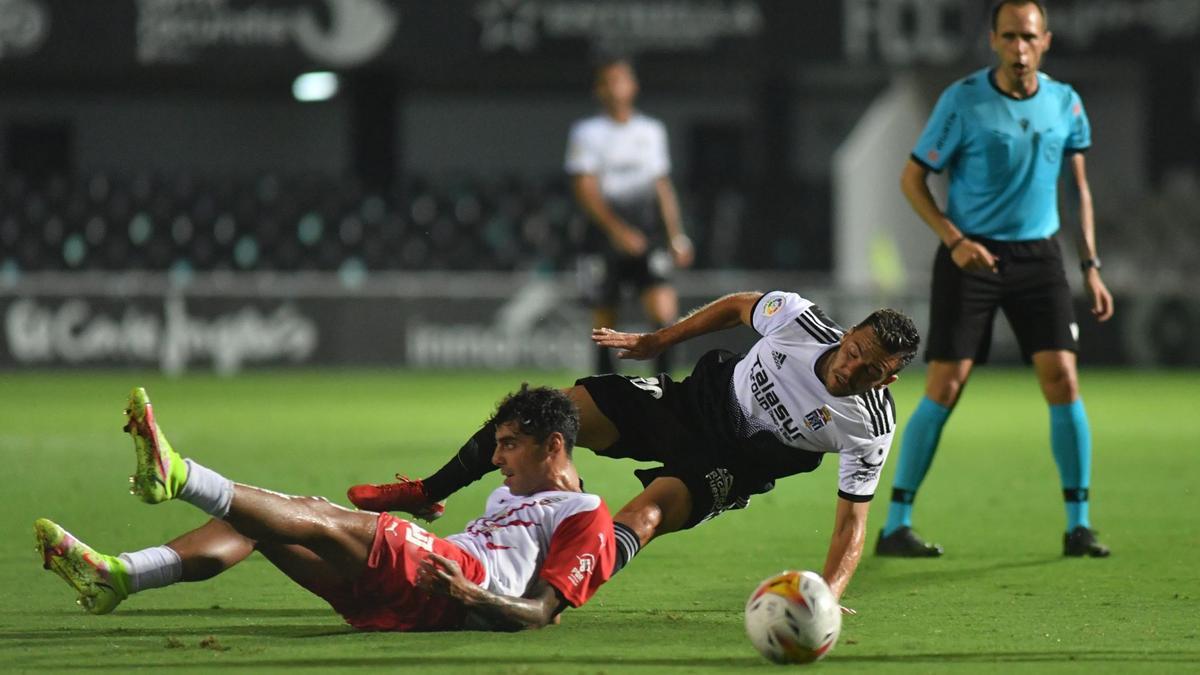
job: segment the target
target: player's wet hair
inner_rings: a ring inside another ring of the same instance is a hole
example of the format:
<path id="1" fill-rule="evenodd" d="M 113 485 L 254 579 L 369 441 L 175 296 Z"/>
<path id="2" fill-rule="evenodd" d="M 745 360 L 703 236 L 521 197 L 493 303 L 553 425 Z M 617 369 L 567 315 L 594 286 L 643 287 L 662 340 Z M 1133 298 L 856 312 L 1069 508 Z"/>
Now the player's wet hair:
<path id="1" fill-rule="evenodd" d="M 890 374 L 898 373 L 913 360 L 920 344 L 919 333 L 912 319 L 902 313 L 892 309 L 886 308 L 875 310 L 854 328 L 872 327 L 880 345 L 890 354 L 900 356 L 899 364 Z"/>
<path id="2" fill-rule="evenodd" d="M 1043 19 L 1043 31 L 1049 30 L 1047 9 L 1041 0 L 999 0 L 993 4 L 991 12 L 991 28 L 993 33 L 996 31 L 999 13 L 1004 6 L 1008 5 L 1017 6 L 1033 5 L 1037 7 Z"/>
<path id="3" fill-rule="evenodd" d="M 530 387 L 528 383 L 522 383 L 520 390 L 510 394 L 501 401 L 490 422 L 497 426 L 511 422 L 516 422 L 520 433 L 531 436 L 538 444 L 544 443 L 551 433 L 558 432 L 563 436 L 566 452 L 570 455 L 578 434 L 580 424 L 578 408 L 561 390 L 544 387 Z"/>

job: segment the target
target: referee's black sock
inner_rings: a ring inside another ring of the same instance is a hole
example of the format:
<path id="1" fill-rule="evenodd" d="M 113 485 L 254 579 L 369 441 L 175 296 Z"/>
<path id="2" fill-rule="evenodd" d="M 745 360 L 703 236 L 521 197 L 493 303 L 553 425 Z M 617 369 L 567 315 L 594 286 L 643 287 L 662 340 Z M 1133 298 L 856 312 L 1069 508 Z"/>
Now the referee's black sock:
<path id="1" fill-rule="evenodd" d="M 613 570 L 613 575 L 620 571 L 640 550 L 641 544 L 638 535 L 629 527 L 619 522 L 614 522 L 614 532 L 616 540 L 616 551 L 617 555 Z"/>
<path id="2" fill-rule="evenodd" d="M 495 438 L 496 426 L 489 422 L 473 435 L 459 450 L 455 457 L 435 473 L 423 480 L 426 495 L 432 501 L 439 501 L 498 468 L 491 461 L 496 445 Z"/>

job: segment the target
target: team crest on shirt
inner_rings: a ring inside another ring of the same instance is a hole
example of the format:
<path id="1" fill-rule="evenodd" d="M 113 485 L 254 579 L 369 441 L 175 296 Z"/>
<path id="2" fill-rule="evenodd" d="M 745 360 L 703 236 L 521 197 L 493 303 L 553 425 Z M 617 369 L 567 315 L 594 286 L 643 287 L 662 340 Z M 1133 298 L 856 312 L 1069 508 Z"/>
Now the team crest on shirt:
<path id="1" fill-rule="evenodd" d="M 811 411 L 804 416 L 804 424 L 809 430 L 814 432 L 819 430 L 832 421 L 832 413 L 827 406 L 823 406 Z"/>
<path id="2" fill-rule="evenodd" d="M 764 307 L 763 312 L 764 316 L 769 317 L 773 316 L 779 310 L 783 303 L 783 298 L 776 297 L 769 301 Z"/>

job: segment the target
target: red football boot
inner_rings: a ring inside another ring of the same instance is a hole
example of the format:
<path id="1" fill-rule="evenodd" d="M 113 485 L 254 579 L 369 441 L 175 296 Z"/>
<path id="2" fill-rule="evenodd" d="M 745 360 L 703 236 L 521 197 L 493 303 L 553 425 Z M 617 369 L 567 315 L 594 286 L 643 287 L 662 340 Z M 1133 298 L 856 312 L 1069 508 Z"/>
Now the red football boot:
<path id="1" fill-rule="evenodd" d="M 398 482 L 381 484 L 361 484 L 350 487 L 347 492 L 348 499 L 359 509 L 381 512 L 402 511 L 429 522 L 433 521 L 441 517 L 445 512 L 444 502 L 433 502 L 426 496 L 423 483 L 420 479 L 412 480 L 401 474 L 395 474 Z"/>

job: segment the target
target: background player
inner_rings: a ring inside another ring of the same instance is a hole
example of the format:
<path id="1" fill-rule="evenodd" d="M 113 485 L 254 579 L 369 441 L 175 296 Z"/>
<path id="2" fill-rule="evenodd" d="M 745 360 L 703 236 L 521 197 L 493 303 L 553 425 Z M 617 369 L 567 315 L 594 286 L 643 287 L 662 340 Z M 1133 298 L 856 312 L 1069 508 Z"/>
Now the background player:
<path id="1" fill-rule="evenodd" d="M 149 504 L 179 498 L 214 516 L 211 522 L 166 544 L 116 557 L 99 554 L 47 519 L 38 520 L 35 527 L 44 563 L 80 592 L 79 603 L 97 615 L 110 612 L 131 593 L 176 583 L 211 578 L 258 550 L 290 578 L 330 603 L 353 627 L 367 630 L 512 629 L 541 627 L 552 621 L 566 606 L 581 606 L 610 575 L 615 555 L 611 518 L 601 498 L 583 492 L 570 454 L 580 422 L 574 405 L 557 390 L 523 388 L 503 401 L 490 422 L 495 431 L 492 463 L 504 474 L 504 484 L 490 495 L 484 516 L 468 524 L 465 531 L 443 539 L 393 515 L 350 510 L 316 497 L 294 497 L 235 483 L 173 451 L 158 428 L 144 390 L 136 389 L 129 402 L 129 430 L 139 460 L 133 491 Z"/>
<path id="2" fill-rule="evenodd" d="M 763 335 L 743 357 L 724 350 L 711 350 L 700 359 L 690 376 L 680 382 L 664 377 L 595 376 L 582 379 L 566 392 L 581 410 L 579 444 L 605 456 L 660 462 L 663 466 L 634 472 L 646 488 L 614 517 L 618 543 L 616 572 L 654 537 L 692 527 L 729 509 L 745 508 L 751 496 L 771 490 L 777 478 L 815 470 L 826 453 L 839 453 L 839 484 L 835 522 L 823 574 L 840 599 L 861 557 L 869 505 L 892 440 L 896 410 L 887 386 L 914 356 L 920 338 L 910 318 L 892 310 L 877 310 L 848 332 L 836 326 L 812 302 L 794 293 L 737 293 L 714 301 L 672 326 L 647 334 L 623 333 L 600 327 L 592 335 L 599 346 L 619 349 L 620 358 L 649 359 L 683 340 L 744 323 Z M 443 468 L 425 480 L 351 487 L 349 499 L 364 508 L 404 510 L 428 518 L 438 518 L 443 507 L 437 502 L 493 469 L 487 461 L 494 433 L 486 424 Z"/>
<path id="3" fill-rule="evenodd" d="M 1068 85 L 1056 81 L 1037 70 L 1051 40 L 1043 4 L 1029 0 L 1006 0 L 993 6 L 990 44 L 999 62 L 951 85 L 943 94 L 902 173 L 901 188 L 914 209 L 941 240 L 934 265 L 926 392 L 906 426 L 888 519 L 875 548 L 878 555 L 937 556 L 942 547 L 927 543 L 912 530 L 913 499 L 932 462 L 943 427 L 960 396 L 975 363 L 986 361 L 995 309 L 1002 308 L 1016 335 L 1025 359 L 1031 361 L 1050 412 L 1051 446 L 1059 471 L 1067 515 L 1064 555 L 1107 556 L 1110 550 L 1097 542 L 1088 517 L 1091 453 L 1090 429 L 1078 388 L 1076 357 L 1078 331 L 1058 243 L 1057 183 L 1063 158 L 1067 156 L 1079 197 L 1082 236 L 1079 243 L 1081 265 L 1094 316 L 1104 322 L 1113 315 L 1113 300 L 1102 279 L 1096 249 L 1092 203 L 1083 153 L 1091 144 L 1089 123 L 1079 95 Z M 949 201 L 945 212 L 937 206 L 925 181 L 929 171 L 950 170 Z"/>
<path id="4" fill-rule="evenodd" d="M 590 230 L 585 247 L 591 254 L 581 257 L 579 270 L 582 288 L 593 308 L 593 327 L 615 326 L 622 288 L 630 285 L 638 291 L 646 316 L 657 327 L 668 325 L 678 318 L 678 297 L 668 278 L 673 266 L 688 267 L 693 262 L 693 248 L 681 225 L 680 209 L 670 176 L 669 149 L 664 124 L 637 111 L 634 106 L 639 86 L 630 61 L 617 58 L 600 63 L 595 69 L 594 93 L 604 111 L 575 123 L 570 131 L 564 170 L 571 176 L 574 198 L 596 228 Z M 596 373 L 614 372 L 614 364 L 607 349 L 598 349 Z M 666 351 L 656 361 L 656 372 L 671 372 Z"/>

